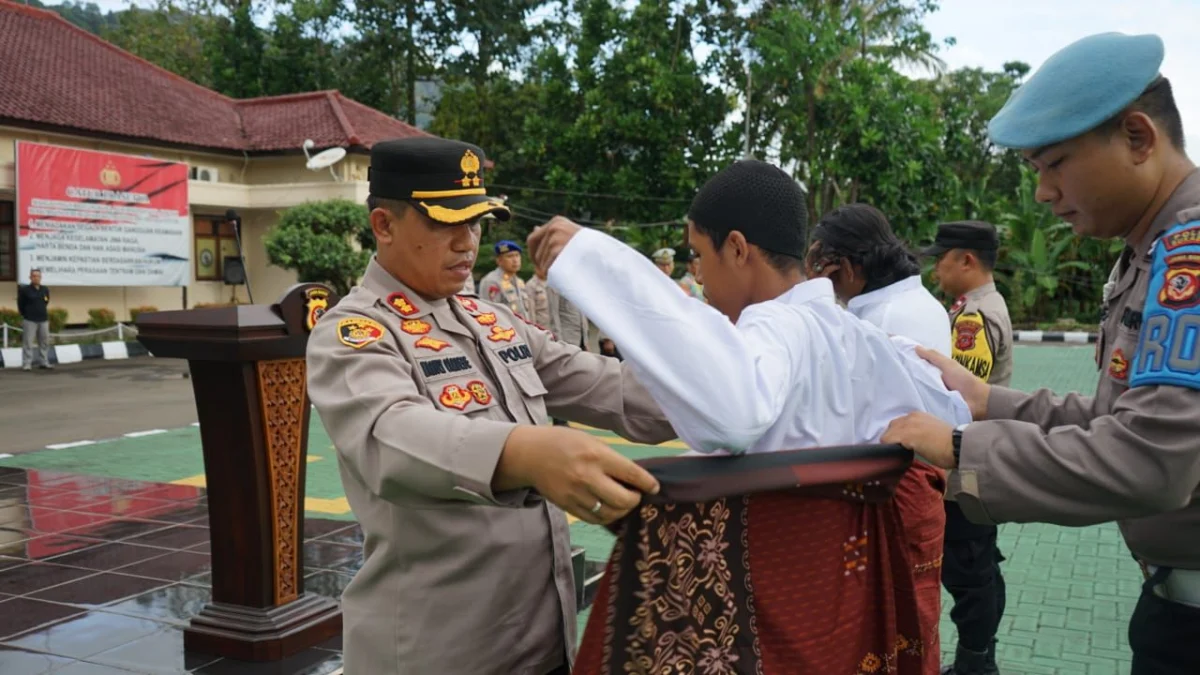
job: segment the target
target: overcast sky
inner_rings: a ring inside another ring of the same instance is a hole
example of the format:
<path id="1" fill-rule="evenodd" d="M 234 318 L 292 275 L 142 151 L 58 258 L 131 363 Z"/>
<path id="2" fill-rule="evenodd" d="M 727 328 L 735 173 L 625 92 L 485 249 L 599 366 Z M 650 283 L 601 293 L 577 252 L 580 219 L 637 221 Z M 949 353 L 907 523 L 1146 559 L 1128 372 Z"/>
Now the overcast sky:
<path id="1" fill-rule="evenodd" d="M 1163 38 L 1167 52 L 1161 71 L 1171 80 L 1187 133 L 1189 156 L 1200 162 L 1200 61 L 1200 0 L 1004 0 L 1000 3 L 980 0 L 941 0 L 941 10 L 926 18 L 926 25 L 936 39 L 956 37 L 957 45 L 943 48 L 941 54 L 951 69 L 966 66 L 999 69 L 1005 61 L 1017 60 L 1027 62 L 1036 70 L 1048 56 L 1076 39 L 1099 32 L 1116 31 L 1133 34 L 1154 33 Z M 128 0 L 94 0 L 104 9 L 119 9 L 128 6 Z M 136 0 L 135 4 L 146 6 L 149 0 Z"/>
<path id="2" fill-rule="evenodd" d="M 999 69 L 1005 61 L 1017 60 L 1029 63 L 1035 70 L 1054 52 L 1073 41 L 1091 34 L 1114 31 L 1130 34 L 1155 33 L 1163 39 L 1166 53 L 1161 73 L 1170 79 L 1183 119 L 1189 154 L 1194 161 L 1200 162 L 1200 33 L 1200 0 L 1004 0 L 1000 2 L 983 2 L 979 0 L 941 0 L 941 9 L 926 19 L 926 25 L 937 40 L 952 36 L 958 41 L 954 47 L 943 48 L 942 55 L 950 68 L 967 66 Z"/>

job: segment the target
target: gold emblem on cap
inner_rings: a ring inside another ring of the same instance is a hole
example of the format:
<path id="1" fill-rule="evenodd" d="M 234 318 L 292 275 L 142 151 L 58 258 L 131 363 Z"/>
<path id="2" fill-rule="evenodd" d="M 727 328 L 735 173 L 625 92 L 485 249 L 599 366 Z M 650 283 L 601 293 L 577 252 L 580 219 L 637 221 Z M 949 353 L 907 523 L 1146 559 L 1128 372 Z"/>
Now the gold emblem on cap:
<path id="1" fill-rule="evenodd" d="M 465 153 L 460 162 L 460 167 L 464 174 L 463 178 L 459 183 L 465 187 L 477 187 L 481 185 L 482 181 L 478 173 L 481 167 L 481 163 L 477 155 L 476 156 L 469 148 Z"/>
<path id="2" fill-rule="evenodd" d="M 462 178 L 453 182 L 461 186 L 461 189 L 439 190 L 414 190 L 411 194 L 412 199 L 442 199 L 461 196 L 482 195 L 486 193 L 480 171 L 482 165 L 478 156 L 472 150 L 467 149 L 460 161 L 460 168 L 464 174 Z"/>

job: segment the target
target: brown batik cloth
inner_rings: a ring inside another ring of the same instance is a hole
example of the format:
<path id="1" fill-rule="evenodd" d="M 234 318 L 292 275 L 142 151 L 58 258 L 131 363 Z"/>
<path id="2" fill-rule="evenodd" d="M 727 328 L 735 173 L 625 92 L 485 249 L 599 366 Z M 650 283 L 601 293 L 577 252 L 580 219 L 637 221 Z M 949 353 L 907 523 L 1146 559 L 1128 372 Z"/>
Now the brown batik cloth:
<path id="1" fill-rule="evenodd" d="M 573 672 L 577 675 L 682 674 L 808 674 L 819 675 L 932 674 L 938 672 L 939 573 L 944 522 L 942 471 L 913 462 L 911 453 L 896 446 L 853 446 L 726 457 L 657 458 L 640 462 L 657 476 L 663 489 L 612 529 L 618 537 L 588 622 Z"/>

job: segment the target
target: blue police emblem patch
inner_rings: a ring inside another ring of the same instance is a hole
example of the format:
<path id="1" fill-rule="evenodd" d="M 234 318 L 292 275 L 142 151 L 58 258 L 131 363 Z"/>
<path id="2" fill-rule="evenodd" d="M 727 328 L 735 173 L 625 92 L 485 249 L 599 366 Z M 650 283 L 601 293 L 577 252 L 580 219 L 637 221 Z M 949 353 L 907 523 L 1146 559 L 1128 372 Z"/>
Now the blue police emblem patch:
<path id="1" fill-rule="evenodd" d="M 1200 220 L 1172 227 L 1155 244 L 1151 268 L 1151 277 L 1142 317 L 1142 325 L 1129 383 L 1131 387 L 1154 385 L 1169 385 L 1200 389 Z"/>

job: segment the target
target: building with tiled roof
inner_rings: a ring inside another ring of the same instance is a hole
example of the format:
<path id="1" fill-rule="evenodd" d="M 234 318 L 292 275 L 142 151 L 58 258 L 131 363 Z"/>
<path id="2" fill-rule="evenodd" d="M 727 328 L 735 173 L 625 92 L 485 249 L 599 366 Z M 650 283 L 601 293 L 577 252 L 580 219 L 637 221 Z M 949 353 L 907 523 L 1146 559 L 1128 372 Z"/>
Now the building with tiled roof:
<path id="1" fill-rule="evenodd" d="M 60 287 L 54 295 L 56 305 L 68 309 L 70 323 L 86 322 L 88 309 L 106 307 L 125 319 L 129 308 L 147 305 L 169 310 L 202 303 L 246 301 L 245 288 L 223 285 L 222 255 L 237 250 L 223 215 L 232 208 L 242 216 L 242 252 L 257 302 L 271 301 L 296 279 L 292 272 L 268 265 L 261 240 L 283 209 L 305 201 L 339 197 L 359 201 L 365 200 L 369 147 L 383 139 L 420 135 L 426 132 L 332 91 L 237 100 L 208 89 L 120 49 L 51 12 L 4 0 L 0 0 L 0 297 L 13 298 L 19 275 L 15 221 L 16 143 L 21 141 L 154 158 L 189 165 L 188 198 L 194 231 L 192 280 L 185 289 L 154 287 Z M 329 169 L 307 170 L 307 154 L 331 148 L 346 149 L 347 156 Z"/>

